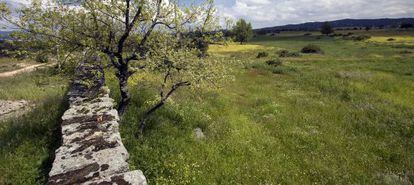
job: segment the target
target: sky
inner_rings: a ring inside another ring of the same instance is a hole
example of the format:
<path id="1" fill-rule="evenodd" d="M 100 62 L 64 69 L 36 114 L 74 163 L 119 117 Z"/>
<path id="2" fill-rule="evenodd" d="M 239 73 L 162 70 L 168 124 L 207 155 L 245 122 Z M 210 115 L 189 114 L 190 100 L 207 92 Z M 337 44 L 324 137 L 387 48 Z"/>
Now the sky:
<path id="1" fill-rule="evenodd" d="M 268 27 L 282 25 L 308 22 L 319 21 L 329 21 L 341 19 L 352 18 L 359 19 L 364 18 L 401 18 L 405 17 L 414 18 L 414 0 L 216 0 L 216 5 L 220 16 L 235 19 L 243 18 L 251 22 L 254 28 Z"/>
<path id="2" fill-rule="evenodd" d="M 215 0 L 216 6 L 218 10 L 218 15 L 222 18 L 226 17 L 234 20 L 243 18 L 252 23 L 254 28 L 267 27 L 317 21 L 329 21 L 350 18 L 358 19 L 365 18 L 414 18 L 414 0 Z M 13 4 L 26 3 L 30 0 L 0 0 L 0 2 L 5 1 Z M 185 3 L 195 0 L 179 0 Z"/>

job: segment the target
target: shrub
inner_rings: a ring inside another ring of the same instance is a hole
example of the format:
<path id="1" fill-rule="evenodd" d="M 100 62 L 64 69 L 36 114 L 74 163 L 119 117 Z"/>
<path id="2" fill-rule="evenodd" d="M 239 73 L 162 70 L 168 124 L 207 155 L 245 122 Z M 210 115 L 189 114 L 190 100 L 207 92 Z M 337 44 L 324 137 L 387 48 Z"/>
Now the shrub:
<path id="1" fill-rule="evenodd" d="M 354 34 L 353 32 L 349 32 L 346 34 L 343 35 L 345 36 L 350 36 Z"/>
<path id="2" fill-rule="evenodd" d="M 287 74 L 292 73 L 297 71 L 296 68 L 288 66 L 277 66 L 273 68 L 272 71 L 273 74 Z"/>
<path id="3" fill-rule="evenodd" d="M 401 54 L 412 54 L 413 52 L 409 50 L 404 50 L 399 52 Z"/>
<path id="4" fill-rule="evenodd" d="M 313 34 L 311 33 L 305 33 L 304 36 L 311 36 Z"/>
<path id="5" fill-rule="evenodd" d="M 399 44 L 395 45 L 392 45 L 393 48 L 404 49 L 414 49 L 414 45 Z"/>
<path id="6" fill-rule="evenodd" d="M 351 36 L 344 36 L 343 38 L 346 40 L 361 41 L 363 41 L 371 38 L 371 36 L 365 35 L 353 35 Z"/>
<path id="7" fill-rule="evenodd" d="M 353 40 L 356 41 L 363 41 L 371 38 L 371 36 L 365 35 L 357 35 L 359 36 L 355 36 Z"/>
<path id="8" fill-rule="evenodd" d="M 329 22 L 324 22 L 321 27 L 321 33 L 327 35 L 328 35 L 334 32 L 333 28 Z"/>
<path id="9" fill-rule="evenodd" d="M 279 53 L 279 57 L 283 57 L 281 58 L 288 57 L 298 57 L 301 55 L 297 52 L 290 52 L 287 50 L 281 50 Z"/>
<path id="10" fill-rule="evenodd" d="M 199 52 L 198 57 L 204 57 L 208 56 L 209 43 L 205 40 L 203 39 L 199 39 L 194 42 L 196 42 L 195 45 L 197 49 L 198 49 L 200 53 Z"/>
<path id="11" fill-rule="evenodd" d="M 47 63 L 49 60 L 48 56 L 46 56 L 48 55 L 44 53 L 40 53 L 36 55 L 35 61 L 41 63 Z"/>
<path id="12" fill-rule="evenodd" d="M 258 62 L 254 63 L 251 67 L 255 69 L 257 69 L 269 71 L 273 73 L 274 74 L 290 74 L 297 71 L 296 68 L 288 66 L 283 65 L 282 61 L 278 58 L 277 58 L 270 60 L 266 61 L 266 63 Z"/>
<path id="13" fill-rule="evenodd" d="M 316 45 L 310 44 L 306 46 L 300 51 L 303 53 L 316 53 L 321 54 L 323 53 L 322 49 L 318 46 Z"/>
<path id="14" fill-rule="evenodd" d="M 411 28 L 414 27 L 414 25 L 409 23 L 402 23 L 400 26 L 400 28 L 405 29 Z"/>
<path id="15" fill-rule="evenodd" d="M 277 58 L 275 59 L 274 59 L 266 61 L 266 64 L 272 66 L 281 66 L 282 65 L 282 61 L 278 58 Z"/>
<path id="16" fill-rule="evenodd" d="M 335 33 L 330 35 L 332 37 L 340 37 L 345 35 L 341 33 Z"/>
<path id="17" fill-rule="evenodd" d="M 394 38 L 391 38 L 387 39 L 387 41 L 395 41 L 395 39 Z"/>
<path id="18" fill-rule="evenodd" d="M 266 52 L 259 52 L 257 56 L 257 58 L 269 57 L 267 56 L 270 55 Z"/>

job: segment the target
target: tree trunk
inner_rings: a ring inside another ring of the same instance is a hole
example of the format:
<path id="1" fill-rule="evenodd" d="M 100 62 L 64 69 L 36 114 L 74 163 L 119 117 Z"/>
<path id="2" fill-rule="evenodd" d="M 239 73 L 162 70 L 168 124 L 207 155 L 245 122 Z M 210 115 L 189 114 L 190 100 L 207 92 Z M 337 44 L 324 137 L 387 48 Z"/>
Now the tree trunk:
<path id="1" fill-rule="evenodd" d="M 128 67 L 121 66 L 118 72 L 119 72 L 118 76 L 120 92 L 121 94 L 121 100 L 118 107 L 118 112 L 121 117 L 124 113 L 125 113 L 131 99 L 128 88 L 128 84 L 129 74 Z"/>

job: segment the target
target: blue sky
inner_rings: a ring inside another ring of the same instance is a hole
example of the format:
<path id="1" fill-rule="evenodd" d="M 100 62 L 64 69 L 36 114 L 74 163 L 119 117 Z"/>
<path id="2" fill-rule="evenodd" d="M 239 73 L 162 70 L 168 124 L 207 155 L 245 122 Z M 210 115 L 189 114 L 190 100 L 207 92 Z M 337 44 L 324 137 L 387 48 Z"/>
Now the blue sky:
<path id="1" fill-rule="evenodd" d="M 317 21 L 325 21 L 349 18 L 393 18 L 410 17 L 414 18 L 414 0 L 215 0 L 218 11 L 218 15 L 223 18 L 225 17 L 235 19 L 243 18 L 251 22 L 255 28 L 266 27 L 289 24 Z M 29 0 L 0 0 L 15 4 L 29 2 Z M 193 0 L 180 0 L 182 3 L 195 1 Z M 204 0 L 195 0 L 199 2 Z"/>

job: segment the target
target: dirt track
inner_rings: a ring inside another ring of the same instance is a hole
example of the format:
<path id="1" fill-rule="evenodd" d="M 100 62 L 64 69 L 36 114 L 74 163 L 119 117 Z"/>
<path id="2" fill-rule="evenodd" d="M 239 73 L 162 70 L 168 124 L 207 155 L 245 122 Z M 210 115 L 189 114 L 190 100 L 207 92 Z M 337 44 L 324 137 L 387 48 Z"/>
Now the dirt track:
<path id="1" fill-rule="evenodd" d="M 34 65 L 28 66 L 21 69 L 16 70 L 7 72 L 0 73 L 0 78 L 9 77 L 15 76 L 15 75 L 27 72 L 30 72 L 35 70 L 39 68 L 40 67 L 48 65 L 46 64 L 36 64 Z"/>

